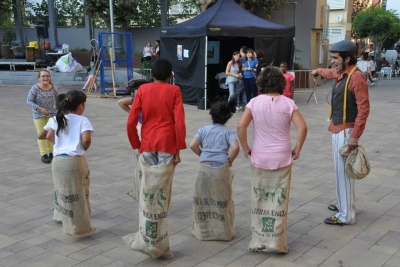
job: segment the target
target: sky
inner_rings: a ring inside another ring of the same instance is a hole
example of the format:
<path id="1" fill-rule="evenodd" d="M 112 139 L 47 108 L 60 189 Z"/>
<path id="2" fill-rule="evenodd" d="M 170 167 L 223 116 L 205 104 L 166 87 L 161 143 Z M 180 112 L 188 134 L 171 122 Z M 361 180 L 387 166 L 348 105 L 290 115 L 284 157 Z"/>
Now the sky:
<path id="1" fill-rule="evenodd" d="M 397 15 L 400 17 L 400 0 L 387 0 L 387 3 L 386 10 L 390 10 L 392 9 L 397 11 Z"/>

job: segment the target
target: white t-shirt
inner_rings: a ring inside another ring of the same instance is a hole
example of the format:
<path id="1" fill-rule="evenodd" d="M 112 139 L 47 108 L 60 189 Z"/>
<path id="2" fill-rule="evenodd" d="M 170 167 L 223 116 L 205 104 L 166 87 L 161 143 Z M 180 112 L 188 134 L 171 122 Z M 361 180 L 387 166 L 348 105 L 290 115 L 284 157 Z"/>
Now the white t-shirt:
<path id="1" fill-rule="evenodd" d="M 64 131 L 60 131 L 58 137 L 55 133 L 55 141 L 53 154 L 56 156 L 63 154 L 67 154 L 70 156 L 84 155 L 85 151 L 82 143 L 81 136 L 82 132 L 88 131 L 93 132 L 93 128 L 90 122 L 86 117 L 74 114 L 68 114 L 65 116 L 68 121 L 68 125 Z M 53 116 L 53 118 L 49 120 L 44 129 L 53 129 L 56 133 L 58 125 L 56 120 Z"/>
<path id="2" fill-rule="evenodd" d="M 365 60 L 361 60 L 357 62 L 357 67 L 363 72 L 367 72 L 368 68 L 372 67 L 371 66 L 369 62 Z"/>
<path id="3" fill-rule="evenodd" d="M 375 71 L 376 65 L 374 61 L 372 60 L 367 61 L 369 62 L 371 69 L 371 71 Z"/>

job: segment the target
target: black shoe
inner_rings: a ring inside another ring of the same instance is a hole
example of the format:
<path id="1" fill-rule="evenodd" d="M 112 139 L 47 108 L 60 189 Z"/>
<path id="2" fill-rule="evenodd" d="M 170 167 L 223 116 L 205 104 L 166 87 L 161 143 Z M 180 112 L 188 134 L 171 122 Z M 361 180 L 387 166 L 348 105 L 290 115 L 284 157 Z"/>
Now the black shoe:
<path id="1" fill-rule="evenodd" d="M 332 211 L 338 211 L 337 205 L 335 204 L 330 204 L 329 206 L 328 204 L 328 209 Z"/>
<path id="2" fill-rule="evenodd" d="M 47 154 L 46 154 L 42 156 L 41 160 L 42 162 L 47 164 L 51 163 L 51 160 Z"/>
<path id="3" fill-rule="evenodd" d="M 53 158 L 53 153 L 50 153 L 49 156 L 49 157 L 52 162 Z"/>
<path id="4" fill-rule="evenodd" d="M 326 224 L 335 225 L 343 226 L 344 225 L 336 216 L 332 216 L 334 217 L 326 218 L 324 221 Z"/>

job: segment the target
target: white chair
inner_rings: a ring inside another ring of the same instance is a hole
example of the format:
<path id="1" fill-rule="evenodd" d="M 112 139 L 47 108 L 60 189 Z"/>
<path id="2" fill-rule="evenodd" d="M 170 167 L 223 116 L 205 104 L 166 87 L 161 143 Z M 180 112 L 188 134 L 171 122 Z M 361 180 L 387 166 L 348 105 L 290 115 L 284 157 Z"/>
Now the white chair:
<path id="1" fill-rule="evenodd" d="M 382 80 L 385 76 L 386 74 L 387 79 L 390 79 L 391 81 L 392 75 L 392 69 L 389 67 L 386 67 L 382 68 L 380 72 L 381 78 Z"/>
<path id="2" fill-rule="evenodd" d="M 228 77 L 226 73 L 222 72 L 220 73 L 218 73 L 215 77 L 216 80 L 218 80 L 218 91 L 217 93 L 220 97 L 221 95 L 225 95 L 229 96 L 229 88 L 227 84 L 226 83 L 226 78 Z"/>

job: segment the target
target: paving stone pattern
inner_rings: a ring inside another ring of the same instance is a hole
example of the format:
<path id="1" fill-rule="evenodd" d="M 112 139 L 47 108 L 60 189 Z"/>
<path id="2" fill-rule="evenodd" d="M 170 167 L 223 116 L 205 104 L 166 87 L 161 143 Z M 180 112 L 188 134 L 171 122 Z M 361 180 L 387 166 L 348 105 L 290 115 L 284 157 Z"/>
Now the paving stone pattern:
<path id="1" fill-rule="evenodd" d="M 62 234 L 62 225 L 52 222 L 53 190 L 51 166 L 41 163 L 30 109 L 25 103 L 30 85 L 0 85 L 0 124 L 0 266 L 37 267 L 53 266 L 60 267 L 74 266 L 78 267 L 166 266 L 170 267 L 187 266 L 209 267 L 226 266 L 281 266 L 285 267 L 308 266 L 336 267 L 340 266 L 365 267 L 391 267 L 400 266 L 400 207 L 399 115 L 400 97 L 399 79 L 383 80 L 378 86 L 370 88 L 371 112 L 366 129 L 361 141 L 366 147 L 372 166 L 371 175 L 356 184 L 357 224 L 348 226 L 330 226 L 323 223 L 323 219 L 334 214 L 326 208 L 328 203 L 335 203 L 335 182 L 331 152 L 331 136 L 327 129 L 327 106 L 325 99 L 330 89 L 330 82 L 317 88 L 318 106 L 312 100 L 306 104 L 309 93 L 295 93 L 295 100 L 308 125 L 308 136 L 299 160 L 294 163 L 293 169 L 288 219 L 288 240 L 291 250 L 287 255 L 268 253 L 253 253 L 246 251 L 250 237 L 250 198 L 249 163 L 241 153 L 232 168 L 234 172 L 233 192 L 236 210 L 234 225 L 238 237 L 229 242 L 199 241 L 189 232 L 192 221 L 192 192 L 198 157 L 188 149 L 181 153 L 182 162 L 177 167 L 173 184 L 173 193 L 168 220 L 171 247 L 175 257 L 167 260 L 152 259 L 143 254 L 129 250 L 122 241 L 120 237 L 138 230 L 138 204 L 125 193 L 132 187 L 133 171 L 133 153 L 126 136 L 125 124 L 127 115 L 117 104 L 118 99 L 88 98 L 85 113 L 95 128 L 91 147 L 86 156 L 91 172 L 90 200 L 92 207 L 92 224 L 98 229 L 94 234 L 73 237 Z M 209 111 L 202 111 L 191 105 L 185 105 L 188 145 L 198 128 L 210 123 Z M 227 125 L 235 129 L 242 112 L 235 114 Z M 81 86 L 61 85 L 60 90 L 64 92 Z M 294 143 L 295 137 L 294 130 L 291 137 Z"/>

